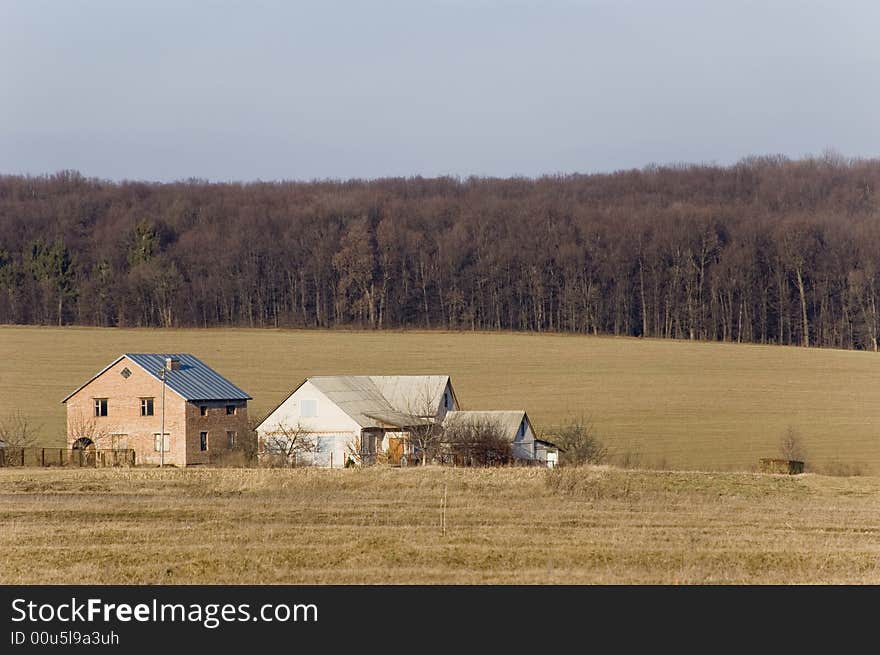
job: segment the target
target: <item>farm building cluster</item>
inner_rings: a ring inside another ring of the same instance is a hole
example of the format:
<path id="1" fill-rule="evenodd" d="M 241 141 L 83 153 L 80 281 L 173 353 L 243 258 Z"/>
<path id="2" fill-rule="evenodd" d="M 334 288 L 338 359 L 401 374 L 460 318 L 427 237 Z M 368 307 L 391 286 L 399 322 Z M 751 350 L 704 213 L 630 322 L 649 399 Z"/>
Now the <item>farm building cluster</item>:
<path id="1" fill-rule="evenodd" d="M 449 375 L 395 375 L 391 376 L 316 376 L 307 378 L 254 428 L 258 458 L 269 464 L 339 467 L 384 463 L 402 466 L 432 462 L 460 464 L 524 463 L 554 467 L 559 453 L 553 443 L 539 438 L 525 410 L 462 410 Z M 240 447 L 251 427 L 248 421 L 248 394 L 192 354 L 127 354 L 120 356 L 62 400 L 67 410 L 67 445 L 71 460 L 98 464 L 129 463 L 183 467 L 211 463 Z"/>

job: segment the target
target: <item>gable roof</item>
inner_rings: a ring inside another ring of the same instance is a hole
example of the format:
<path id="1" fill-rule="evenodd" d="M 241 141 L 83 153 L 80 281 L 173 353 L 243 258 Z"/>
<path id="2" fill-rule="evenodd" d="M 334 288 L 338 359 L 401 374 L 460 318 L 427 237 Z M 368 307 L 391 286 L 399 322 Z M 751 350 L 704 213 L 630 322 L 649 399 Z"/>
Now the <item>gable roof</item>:
<path id="1" fill-rule="evenodd" d="M 430 410 L 430 416 L 434 416 L 449 382 L 449 375 L 397 375 L 395 376 L 369 376 L 381 394 L 396 411 L 409 415 L 425 415 Z"/>
<path id="2" fill-rule="evenodd" d="M 451 387 L 449 375 L 402 375 L 398 376 L 314 376 L 306 379 L 262 421 L 258 429 L 305 383 L 309 382 L 362 428 L 374 428 L 390 426 L 401 427 L 428 424 L 434 419 L 447 385 Z"/>
<path id="3" fill-rule="evenodd" d="M 166 386 L 188 401 L 207 400 L 252 400 L 249 395 L 191 354 L 126 353 L 112 362 L 89 380 L 63 399 L 62 404 L 125 357 L 158 380 L 162 380 L 158 372 L 165 369 L 166 356 L 179 359 L 181 367 L 177 370 L 165 370 Z"/>
<path id="4" fill-rule="evenodd" d="M 451 411 L 446 414 L 443 425 L 459 423 L 478 423 L 489 422 L 497 424 L 504 432 L 507 437 L 515 439 L 520 426 L 525 418 L 528 425 L 534 430 L 524 410 L 478 410 L 474 411 Z"/>
<path id="5" fill-rule="evenodd" d="M 386 425 L 401 427 L 425 424 L 435 417 L 444 391 L 449 381 L 449 375 L 402 375 L 398 376 L 318 376 L 307 378 L 312 384 L 362 427 L 382 427 Z"/>

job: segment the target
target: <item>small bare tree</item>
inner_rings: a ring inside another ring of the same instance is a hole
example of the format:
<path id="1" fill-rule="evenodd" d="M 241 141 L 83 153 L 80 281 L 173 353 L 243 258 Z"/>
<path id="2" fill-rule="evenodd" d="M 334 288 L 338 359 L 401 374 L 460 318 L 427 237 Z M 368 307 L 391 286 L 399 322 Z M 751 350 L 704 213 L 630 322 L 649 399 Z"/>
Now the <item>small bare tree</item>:
<path id="1" fill-rule="evenodd" d="M 580 416 L 572 419 L 560 429 L 548 440 L 556 444 L 560 451 L 560 463 L 569 465 L 592 464 L 598 464 L 604 461 L 608 453 L 607 449 L 598 438 L 590 420 Z"/>
<path id="2" fill-rule="evenodd" d="M 104 421 L 98 422 L 94 416 L 79 413 L 70 420 L 68 424 L 68 441 L 72 443 L 87 439 L 93 443 L 95 448 L 102 449 L 112 448 L 112 436 L 114 433 L 114 427 L 107 425 Z"/>
<path id="3" fill-rule="evenodd" d="M 0 419 L 0 441 L 6 448 L 22 448 L 33 447 L 36 443 L 41 426 L 33 423 L 28 417 L 19 411 L 16 411 Z"/>
<path id="4" fill-rule="evenodd" d="M 783 459 L 797 461 L 805 461 L 806 453 L 801 436 L 793 427 L 789 426 L 779 443 L 779 451 Z"/>
<path id="5" fill-rule="evenodd" d="M 480 420 L 447 422 L 444 426 L 442 440 L 444 454 L 450 454 L 453 463 L 472 466 L 487 466 L 505 464 L 513 461 L 513 448 L 511 440 L 505 435 L 503 427 L 498 423 L 489 419 L 478 419 Z"/>
<path id="6" fill-rule="evenodd" d="M 402 426 L 409 434 L 410 442 L 419 454 L 421 464 L 425 466 L 438 455 L 443 437 L 443 428 L 436 421 L 440 400 L 432 391 L 430 387 L 426 385 L 411 397 L 404 410 L 407 426 Z"/>
<path id="7" fill-rule="evenodd" d="M 286 424 L 279 424 L 275 430 L 263 437 L 260 444 L 259 457 L 260 463 L 266 466 L 283 467 L 296 467 L 301 454 L 316 452 L 317 442 L 313 434 L 298 423 L 293 426 Z"/>

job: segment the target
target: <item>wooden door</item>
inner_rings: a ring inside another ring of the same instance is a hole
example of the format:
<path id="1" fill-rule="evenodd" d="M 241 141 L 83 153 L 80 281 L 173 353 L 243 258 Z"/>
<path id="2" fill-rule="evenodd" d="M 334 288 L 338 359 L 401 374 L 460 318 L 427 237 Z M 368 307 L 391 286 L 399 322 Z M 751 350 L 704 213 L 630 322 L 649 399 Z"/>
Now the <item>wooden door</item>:
<path id="1" fill-rule="evenodd" d="M 403 439 L 398 437 L 389 437 L 388 440 L 388 450 L 387 450 L 390 463 L 396 466 L 400 464 L 400 461 L 404 451 L 403 444 Z"/>

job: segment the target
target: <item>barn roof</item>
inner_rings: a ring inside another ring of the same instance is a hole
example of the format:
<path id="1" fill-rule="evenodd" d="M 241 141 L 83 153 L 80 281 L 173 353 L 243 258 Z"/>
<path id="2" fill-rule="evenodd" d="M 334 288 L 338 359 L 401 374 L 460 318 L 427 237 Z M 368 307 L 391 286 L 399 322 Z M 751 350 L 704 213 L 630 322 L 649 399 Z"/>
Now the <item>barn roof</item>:
<path id="1" fill-rule="evenodd" d="M 457 423 L 465 424 L 470 423 L 493 423 L 498 425 L 510 439 L 514 439 L 524 418 L 530 426 L 531 425 L 525 410 L 480 410 L 468 411 L 451 411 L 446 414 L 443 425 L 453 425 Z"/>
<path id="2" fill-rule="evenodd" d="M 196 357 L 190 354 L 126 353 L 118 358 L 61 401 L 65 402 L 71 397 L 122 359 L 127 358 L 157 379 L 161 379 L 159 372 L 165 370 L 166 385 L 188 401 L 209 400 L 251 400 L 250 396 Z M 180 360 L 180 368 L 176 370 L 166 370 L 165 363 L 168 357 Z"/>
<path id="3" fill-rule="evenodd" d="M 388 425 L 399 427 L 423 424 L 435 416 L 449 379 L 447 375 L 403 375 L 399 376 L 318 376 L 307 378 L 312 384 L 362 427 L 381 427 Z"/>

